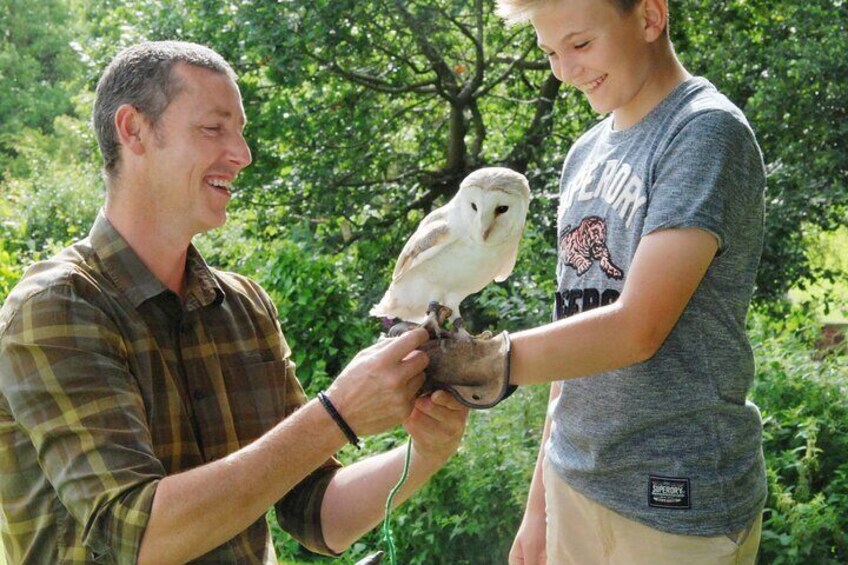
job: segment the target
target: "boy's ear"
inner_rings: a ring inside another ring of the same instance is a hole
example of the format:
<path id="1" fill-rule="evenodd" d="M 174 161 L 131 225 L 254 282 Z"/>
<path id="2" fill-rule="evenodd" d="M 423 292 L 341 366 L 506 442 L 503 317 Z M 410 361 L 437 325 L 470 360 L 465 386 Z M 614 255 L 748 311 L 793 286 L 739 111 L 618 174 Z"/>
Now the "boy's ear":
<path id="1" fill-rule="evenodd" d="M 642 12 L 644 27 L 645 38 L 648 42 L 652 42 L 665 35 L 666 27 L 668 24 L 668 9 L 667 0 L 644 0 L 642 7 Z"/>
<path id="2" fill-rule="evenodd" d="M 146 121 L 143 115 L 132 104 L 123 104 L 116 111 L 114 120 L 117 136 L 122 146 L 137 155 L 143 154 L 145 150 L 144 143 Z"/>

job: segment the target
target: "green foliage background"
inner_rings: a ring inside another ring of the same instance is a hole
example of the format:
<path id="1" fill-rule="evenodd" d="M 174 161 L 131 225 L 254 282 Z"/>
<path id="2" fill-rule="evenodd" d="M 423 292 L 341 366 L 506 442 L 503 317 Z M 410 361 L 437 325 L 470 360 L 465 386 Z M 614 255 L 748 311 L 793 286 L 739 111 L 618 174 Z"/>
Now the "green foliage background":
<path id="1" fill-rule="evenodd" d="M 312 394 L 326 386 L 356 351 L 373 340 L 381 328 L 365 312 L 385 289 L 397 252 L 419 219 L 453 195 L 460 178 L 479 165 L 502 164 L 527 172 L 535 196 L 515 273 L 505 284 L 492 285 L 462 305 L 474 329 L 519 329 L 546 322 L 555 266 L 553 225 L 559 168 L 570 143 L 596 119 L 580 96 L 554 82 L 528 27 L 506 28 L 493 13 L 493 1 L 308 0 L 259 1 L 0 0 L 0 301 L 29 264 L 86 233 L 102 201 L 98 150 L 88 123 L 94 85 L 106 62 L 123 46 L 145 39 L 186 39 L 208 44 L 224 54 L 240 74 L 254 164 L 242 176 L 228 225 L 196 241 L 211 263 L 253 276 L 272 294 L 306 389 Z M 813 345 L 818 323 L 811 312 L 846 308 L 839 284 L 848 274 L 846 246 L 821 246 L 822 236 L 848 224 L 848 32 L 848 7 L 843 0 L 727 0 L 671 0 L 672 38 L 688 69 L 707 77 L 745 111 L 761 142 L 768 171 L 766 244 L 750 331 L 759 369 L 752 397 L 763 411 L 770 491 L 761 554 L 762 563 L 848 563 L 847 370 L 846 353 L 820 356 Z M 474 414 L 461 451 L 431 483 L 395 515 L 401 559 L 409 563 L 502 563 L 520 518 L 536 452 L 547 393 L 539 387 L 524 390 L 498 409 Z M 279 531 L 275 543 L 285 559 L 313 560 Z M 352 562 L 380 544 L 379 534 L 370 534 L 339 562 Z M 404 442 L 398 432 L 368 439 L 366 450 L 376 452 Z M 792 287 L 802 287 L 811 301 L 804 307 L 790 307 L 783 298 Z M 825 297 L 810 290 L 823 288 L 836 288 Z"/>

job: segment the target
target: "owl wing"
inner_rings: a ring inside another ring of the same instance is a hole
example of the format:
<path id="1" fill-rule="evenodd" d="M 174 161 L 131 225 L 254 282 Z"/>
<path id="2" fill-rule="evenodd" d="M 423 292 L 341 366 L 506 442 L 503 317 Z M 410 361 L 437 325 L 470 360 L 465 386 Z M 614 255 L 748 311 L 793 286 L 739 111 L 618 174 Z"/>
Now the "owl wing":
<path id="1" fill-rule="evenodd" d="M 501 282 L 507 279 L 514 269 L 517 260 L 517 256 L 519 247 L 520 239 L 517 237 L 514 242 L 509 243 L 506 247 L 494 278 L 495 282 Z"/>
<path id="2" fill-rule="evenodd" d="M 397 261 L 392 278 L 393 283 L 401 278 L 415 267 L 425 262 L 456 240 L 455 235 L 451 233 L 446 211 L 437 209 L 424 218 L 418 228 L 406 243 Z"/>

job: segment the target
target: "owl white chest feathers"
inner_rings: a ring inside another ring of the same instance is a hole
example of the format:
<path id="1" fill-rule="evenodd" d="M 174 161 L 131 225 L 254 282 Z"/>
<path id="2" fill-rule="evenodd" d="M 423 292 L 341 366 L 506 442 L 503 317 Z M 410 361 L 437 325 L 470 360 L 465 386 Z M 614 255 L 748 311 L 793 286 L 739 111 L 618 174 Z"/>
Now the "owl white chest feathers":
<path id="1" fill-rule="evenodd" d="M 380 303 L 370 310 L 372 315 L 418 322 L 425 318 L 428 304 L 434 300 L 452 309 L 454 318 L 460 315 L 459 304 L 466 296 L 478 292 L 493 280 L 503 281 L 513 270 L 530 200 L 529 186 L 524 176 L 505 168 L 484 168 L 467 176 L 454 198 L 444 206 L 430 213 L 407 242 L 396 264 L 392 282 Z"/>

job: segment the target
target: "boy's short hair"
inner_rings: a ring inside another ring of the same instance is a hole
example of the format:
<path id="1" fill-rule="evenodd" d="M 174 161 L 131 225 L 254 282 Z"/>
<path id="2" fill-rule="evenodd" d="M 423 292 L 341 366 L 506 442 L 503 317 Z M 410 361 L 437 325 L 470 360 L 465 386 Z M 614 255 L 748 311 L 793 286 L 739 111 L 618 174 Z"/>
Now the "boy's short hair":
<path id="1" fill-rule="evenodd" d="M 534 12 L 546 5 L 556 2 L 558 0 L 496 0 L 497 6 L 496 13 L 509 23 L 513 24 L 527 22 Z M 612 4 L 623 13 L 629 13 L 636 5 L 640 0 L 603 0 Z"/>
<path id="2" fill-rule="evenodd" d="M 132 104 L 155 126 L 166 108 L 182 89 L 181 81 L 172 72 L 174 65 L 183 63 L 227 75 L 235 81 L 236 75 L 232 68 L 218 53 L 207 47 L 193 43 L 178 41 L 155 41 L 138 44 L 122 50 L 108 66 L 97 85 L 93 116 L 93 125 L 104 162 L 104 171 L 107 181 L 116 175 L 120 156 L 120 147 L 114 122 L 116 111 L 122 104 Z"/>

